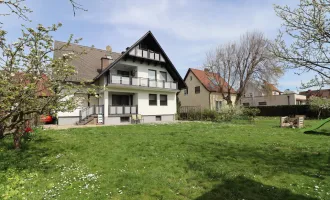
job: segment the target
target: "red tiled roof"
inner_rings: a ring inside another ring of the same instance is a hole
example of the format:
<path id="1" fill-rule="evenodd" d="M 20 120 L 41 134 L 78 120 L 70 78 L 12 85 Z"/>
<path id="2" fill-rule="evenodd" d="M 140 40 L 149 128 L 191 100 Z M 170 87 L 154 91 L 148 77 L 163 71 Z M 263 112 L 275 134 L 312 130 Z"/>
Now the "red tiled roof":
<path id="1" fill-rule="evenodd" d="M 213 92 L 219 92 L 219 86 L 215 85 L 217 84 L 212 83 L 212 78 L 214 78 L 217 80 L 216 83 L 221 82 L 223 83 L 221 90 L 226 91 L 228 90 L 228 83 L 218 74 L 216 74 L 204 71 L 205 70 L 201 70 L 190 68 L 188 69 L 187 76 L 190 70 L 191 71 L 203 85 L 208 91 Z M 236 91 L 232 88 L 231 87 L 230 93 L 236 93 Z"/>
<path id="2" fill-rule="evenodd" d="M 308 98 L 312 96 L 316 96 L 326 98 L 330 98 L 330 89 L 322 89 L 320 90 L 310 90 L 301 92 L 298 94 L 304 95 L 308 96 L 306 97 Z"/>
<path id="3" fill-rule="evenodd" d="M 282 93 L 275 85 L 270 83 L 266 81 L 264 81 L 265 86 L 271 90 L 271 91 L 275 91 L 281 93 Z"/>

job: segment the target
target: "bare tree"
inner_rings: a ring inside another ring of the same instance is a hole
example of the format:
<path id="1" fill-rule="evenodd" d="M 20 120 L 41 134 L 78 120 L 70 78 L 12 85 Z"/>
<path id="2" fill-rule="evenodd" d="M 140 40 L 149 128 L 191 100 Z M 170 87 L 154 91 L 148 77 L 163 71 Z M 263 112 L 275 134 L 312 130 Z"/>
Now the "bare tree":
<path id="1" fill-rule="evenodd" d="M 236 90 L 236 97 L 235 104 L 238 104 L 241 98 L 244 94 L 248 83 L 253 82 L 256 84 L 263 84 L 264 81 L 271 82 L 275 82 L 283 73 L 282 68 L 277 66 L 276 58 L 269 52 L 270 41 L 266 39 L 263 33 L 255 31 L 256 32 L 248 32 L 241 36 L 239 41 L 222 45 L 207 53 L 206 61 L 203 67 L 209 71 L 208 76 L 214 86 L 227 102 L 230 106 L 233 103 L 231 99 L 234 90 Z"/>
<path id="2" fill-rule="evenodd" d="M 330 59 L 329 55 L 330 51 L 330 19 L 329 15 L 330 11 L 330 0 L 300 0 L 300 2 L 296 8 L 291 8 L 287 6 L 283 6 L 275 5 L 275 13 L 282 19 L 283 24 L 278 37 L 272 49 L 273 54 L 278 57 L 285 67 L 289 69 L 296 69 L 298 74 L 312 72 L 316 72 L 317 76 L 309 82 L 302 85 L 302 88 L 314 87 L 315 86 L 322 87 L 330 84 Z M 284 37 L 293 40 L 289 43 L 284 41 Z"/>
<path id="3" fill-rule="evenodd" d="M 28 14 L 33 12 L 31 9 L 24 5 L 23 4 L 27 1 L 25 0 L 0 0 L 0 5 L 2 4 L 6 6 L 8 8 L 8 12 L 6 13 L 0 13 L 0 16 L 6 16 L 11 14 L 15 14 L 16 15 L 21 19 L 26 20 L 24 21 L 29 21 L 29 17 L 27 16 Z M 84 8 L 83 5 L 74 0 L 68 0 L 72 7 L 72 9 L 74 16 L 76 15 L 76 11 L 79 10 L 83 11 L 87 11 L 88 10 Z"/>

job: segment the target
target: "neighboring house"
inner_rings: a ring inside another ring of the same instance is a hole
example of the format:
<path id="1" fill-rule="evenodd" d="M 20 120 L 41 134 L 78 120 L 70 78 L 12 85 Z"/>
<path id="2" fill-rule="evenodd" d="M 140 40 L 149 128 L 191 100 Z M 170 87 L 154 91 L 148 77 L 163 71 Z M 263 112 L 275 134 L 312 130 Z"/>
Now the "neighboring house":
<path id="1" fill-rule="evenodd" d="M 279 90 L 274 84 L 271 84 L 265 81 L 264 80 L 264 84 L 262 86 L 258 86 L 255 84 L 251 84 L 253 83 L 248 84 L 245 91 L 244 97 L 242 97 L 240 101 L 242 105 L 247 106 L 267 106 L 288 105 L 301 105 L 306 103 L 306 96 L 293 93 L 284 93 Z"/>
<path id="2" fill-rule="evenodd" d="M 185 76 L 184 80 L 187 86 L 187 88 L 180 91 L 179 96 L 179 100 L 182 106 L 199 106 L 203 109 L 219 110 L 222 106 L 226 104 L 226 100 L 224 100 L 222 95 L 219 91 L 219 87 L 217 83 L 212 80 L 214 76 L 206 70 L 201 70 L 189 68 L 189 69 Z M 231 93 L 231 99 L 234 104 L 236 97 L 236 93 L 232 88 Z M 228 85 L 225 81 L 221 89 L 227 90 Z"/>
<path id="3" fill-rule="evenodd" d="M 78 92 L 73 95 L 86 97 L 88 100 L 82 101 L 80 107 L 72 112 L 62 112 L 58 113 L 59 125 L 80 123 L 85 124 L 92 120 L 97 115 L 103 115 L 103 124 L 126 124 L 131 122 L 133 115 L 142 114 L 144 122 L 170 121 L 174 121 L 177 107 L 176 94 L 182 89 L 186 87 L 181 77 L 168 57 L 151 32 L 149 31 L 141 38 L 124 52 L 120 53 L 112 52 L 111 47 L 107 46 L 107 51 L 73 44 L 67 49 L 55 52 L 53 57 L 57 58 L 66 53 L 73 51 L 79 52 L 86 51 L 87 53 L 73 60 L 71 64 L 75 66 L 77 71 L 77 75 L 70 78 L 71 82 L 79 82 L 83 80 L 101 87 L 99 91 L 99 98 L 94 97 Z M 63 42 L 55 41 L 55 47 L 63 46 Z"/>
<path id="4" fill-rule="evenodd" d="M 305 95 L 307 98 L 308 99 L 312 96 L 316 96 L 326 98 L 330 98 L 330 89 L 322 89 L 320 90 L 311 90 L 305 91 L 298 93 L 301 95 Z"/>

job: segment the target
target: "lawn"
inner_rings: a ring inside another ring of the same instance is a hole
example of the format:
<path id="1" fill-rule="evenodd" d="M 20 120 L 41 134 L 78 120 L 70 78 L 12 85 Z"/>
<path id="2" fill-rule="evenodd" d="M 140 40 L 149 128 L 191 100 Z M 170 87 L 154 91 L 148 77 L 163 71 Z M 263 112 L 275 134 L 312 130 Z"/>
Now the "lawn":
<path id="1" fill-rule="evenodd" d="M 254 124 L 243 123 L 239 121 L 234 123 L 205 123 L 197 122 L 162 125 L 139 125 L 104 127 L 78 129 L 37 131 L 30 142 L 24 143 L 24 148 L 20 151 L 8 150 L 12 145 L 9 139 L 0 142 L 0 199 L 135 199 L 233 199 L 237 200 L 284 199 L 310 200 L 317 199 L 330 199 L 330 137 L 325 135 L 304 134 L 298 129 L 284 129 L 278 128 L 279 118 L 258 119 Z M 309 126 L 317 121 L 308 121 Z"/>

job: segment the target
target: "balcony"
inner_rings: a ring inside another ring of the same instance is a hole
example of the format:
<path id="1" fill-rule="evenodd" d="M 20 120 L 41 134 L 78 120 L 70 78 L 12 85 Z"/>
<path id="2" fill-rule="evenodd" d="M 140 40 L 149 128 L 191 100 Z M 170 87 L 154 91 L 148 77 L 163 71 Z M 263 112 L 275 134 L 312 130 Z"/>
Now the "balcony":
<path id="1" fill-rule="evenodd" d="M 129 54 L 129 55 L 152 60 L 163 62 L 165 62 L 165 60 L 162 55 L 156 52 L 149 50 L 145 49 L 141 49 L 137 47 L 136 47 L 130 51 Z"/>
<path id="2" fill-rule="evenodd" d="M 171 82 L 159 80 L 151 80 L 147 78 L 137 77 L 126 77 L 119 75 L 110 74 L 108 84 L 114 84 L 121 85 L 125 86 L 125 85 L 129 86 L 146 87 L 152 88 L 171 89 L 175 90 L 178 88 L 176 82 Z"/>
<path id="3" fill-rule="evenodd" d="M 126 115 L 137 114 L 137 106 L 118 106 L 110 105 L 108 109 L 108 114 L 111 115 Z"/>

